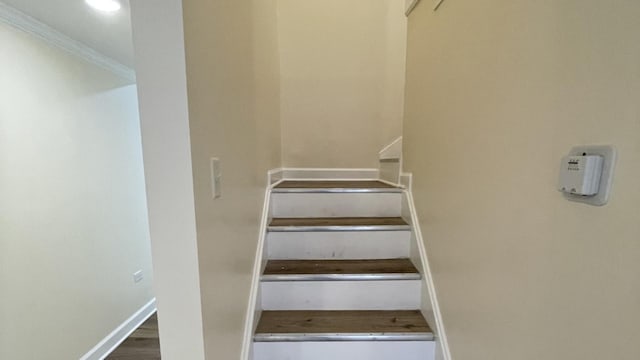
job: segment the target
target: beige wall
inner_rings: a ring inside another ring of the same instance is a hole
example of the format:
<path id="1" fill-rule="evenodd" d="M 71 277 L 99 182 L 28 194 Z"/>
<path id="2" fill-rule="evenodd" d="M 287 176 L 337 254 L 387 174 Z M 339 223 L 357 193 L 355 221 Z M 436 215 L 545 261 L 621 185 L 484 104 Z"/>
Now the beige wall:
<path id="1" fill-rule="evenodd" d="M 434 13 L 428 1 L 423 1 L 409 19 L 408 70 L 404 130 L 406 170 L 414 173 L 414 195 L 455 360 L 602 359 L 632 360 L 640 357 L 640 286 L 640 188 L 637 181 L 640 176 L 640 49 L 638 45 L 640 2 L 632 0 L 498 1 L 448 0 Z M 603 208 L 566 201 L 555 189 L 560 159 L 574 145 L 596 143 L 613 144 L 620 150 L 611 202 Z"/>
<path id="2" fill-rule="evenodd" d="M 280 55 L 283 165 L 287 167 L 377 167 L 377 152 L 401 134 L 406 34 L 406 19 L 404 15 L 404 2 L 396 0 L 278 0 L 278 19 Z"/>
<path id="3" fill-rule="evenodd" d="M 0 23 L 0 146 L 0 358 L 16 360 L 47 359 L 78 359 L 152 298 L 151 283 L 152 276 L 136 94 L 135 86 L 127 85 L 113 75 L 14 29 Z M 144 281 L 134 285 L 132 274 L 140 268 L 144 273 Z"/>
<path id="4" fill-rule="evenodd" d="M 280 166 L 280 136 L 277 38 L 275 0 L 233 1 L 185 0 L 183 4 L 184 14 L 192 158 L 198 239 L 205 345 L 207 359 L 237 359 L 240 353 L 253 267 L 257 244 L 267 170 Z M 212 200 L 209 159 L 214 156 L 220 158 L 222 173 L 222 198 Z"/>

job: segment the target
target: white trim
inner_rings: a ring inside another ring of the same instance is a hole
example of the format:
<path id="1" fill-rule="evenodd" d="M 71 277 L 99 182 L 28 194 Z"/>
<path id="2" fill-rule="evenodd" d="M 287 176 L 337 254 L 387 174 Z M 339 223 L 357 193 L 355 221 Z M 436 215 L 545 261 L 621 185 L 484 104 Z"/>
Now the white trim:
<path id="1" fill-rule="evenodd" d="M 382 179 L 378 179 L 378 181 L 386 184 L 394 186 L 401 189 L 403 189 L 406 187 L 401 183 L 396 183 L 386 180 Z"/>
<path id="2" fill-rule="evenodd" d="M 134 82 L 136 81 L 135 71 L 115 60 L 98 52 L 92 48 L 63 34 L 49 26 L 26 14 L 0 1 L 0 21 L 41 39 L 50 44 L 68 52 L 86 61 L 113 73 L 129 81 Z"/>
<path id="3" fill-rule="evenodd" d="M 79 359 L 82 360 L 102 360 L 108 356 L 113 351 L 143 323 L 152 315 L 156 312 L 156 299 L 154 298 L 146 304 L 109 334 L 88 352 Z"/>
<path id="4" fill-rule="evenodd" d="M 247 310 L 247 316 L 245 320 L 245 324 L 241 355 L 241 360 L 249 360 L 252 356 L 253 333 L 257 325 L 257 321 L 260 317 L 261 307 L 258 303 L 260 288 L 260 281 L 265 263 L 265 242 L 267 234 L 267 226 L 269 222 L 269 215 L 271 191 L 272 187 L 276 185 L 280 180 L 276 181 L 276 184 L 271 184 L 271 175 L 278 172 L 282 169 L 275 169 L 268 172 L 269 184 L 265 191 L 264 200 L 260 225 L 260 230 L 253 269 L 252 280 Z"/>
<path id="5" fill-rule="evenodd" d="M 420 1 L 421 0 L 412 0 L 407 7 L 405 13 L 406 16 L 410 16 L 409 15 L 414 9 Z"/>
<path id="6" fill-rule="evenodd" d="M 400 178 L 402 171 L 402 155 L 403 147 L 402 136 L 400 136 L 380 151 L 378 155 L 379 159 L 379 176 L 380 178 L 396 184 L 400 183 Z"/>
<path id="7" fill-rule="evenodd" d="M 418 250 L 422 261 L 420 270 L 423 275 L 423 280 L 427 287 L 430 300 L 434 315 L 437 334 L 437 338 L 436 340 L 439 344 L 442 356 L 442 360 L 451 360 L 451 356 L 447 338 L 440 310 L 435 287 L 433 280 L 427 255 L 414 202 L 411 191 L 406 191 L 407 200 L 411 217 L 411 221 L 417 243 Z M 410 173 L 408 178 L 411 178 Z"/>
<path id="8" fill-rule="evenodd" d="M 281 168 L 275 168 L 277 169 L 272 169 L 268 171 L 267 176 L 267 184 L 272 185 L 282 180 L 283 178 L 283 169 Z"/>
<path id="9" fill-rule="evenodd" d="M 400 185 L 409 190 L 410 191 L 412 191 L 412 174 L 410 173 L 406 173 L 402 172 L 400 176 Z"/>
<path id="10" fill-rule="evenodd" d="M 383 160 L 384 159 L 400 159 L 402 156 L 402 135 L 388 145 L 383 148 L 379 153 L 379 159 Z"/>
<path id="11" fill-rule="evenodd" d="M 410 0 L 408 1 L 412 1 L 407 5 L 405 13 L 406 16 L 409 16 L 410 14 L 415 8 L 421 0 Z M 440 6 L 444 0 L 432 0 L 433 2 L 433 10 L 436 11 Z"/>
<path id="12" fill-rule="evenodd" d="M 330 180 L 377 180 L 379 177 L 379 170 L 371 168 L 352 169 L 338 168 L 282 168 L 282 178 L 292 180 L 315 180 L 319 179 Z"/>

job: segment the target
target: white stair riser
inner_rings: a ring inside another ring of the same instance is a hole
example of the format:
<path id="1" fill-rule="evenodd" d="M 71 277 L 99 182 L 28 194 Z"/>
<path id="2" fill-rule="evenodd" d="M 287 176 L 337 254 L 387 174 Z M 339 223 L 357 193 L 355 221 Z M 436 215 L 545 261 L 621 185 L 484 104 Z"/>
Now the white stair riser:
<path id="1" fill-rule="evenodd" d="M 267 236 L 267 254 L 269 259 L 370 259 L 403 258 L 410 257 L 410 231 L 346 231 L 344 232 L 270 232 Z"/>
<path id="2" fill-rule="evenodd" d="M 411 310 L 420 308 L 421 280 L 388 280 L 384 281 L 289 281 L 261 282 L 262 307 L 265 310 Z"/>
<path id="3" fill-rule="evenodd" d="M 271 216 L 276 217 L 391 217 L 401 215 L 401 207 L 402 193 L 272 193 L 271 198 Z"/>
<path id="4" fill-rule="evenodd" d="M 253 343 L 253 360 L 352 360 L 356 359 L 377 360 L 434 360 L 435 342 L 431 341 L 409 341 L 405 342 L 393 341 L 363 341 L 359 342 L 276 342 L 272 343 L 264 342 Z"/>

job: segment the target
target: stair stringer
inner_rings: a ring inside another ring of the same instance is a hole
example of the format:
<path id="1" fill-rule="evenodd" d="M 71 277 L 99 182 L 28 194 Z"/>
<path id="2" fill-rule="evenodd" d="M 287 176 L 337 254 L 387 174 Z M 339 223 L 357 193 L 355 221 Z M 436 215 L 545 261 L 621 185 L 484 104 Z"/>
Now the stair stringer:
<path id="1" fill-rule="evenodd" d="M 436 349 L 435 360 L 452 360 L 438 301 L 434 282 L 429 264 L 426 250 L 423 239 L 411 190 L 411 174 L 403 173 L 400 178 L 405 188 L 402 199 L 402 217 L 411 225 L 410 258 L 422 275 L 422 286 L 421 309 L 423 315 L 434 331 L 435 335 Z"/>
<path id="2" fill-rule="evenodd" d="M 260 280 L 261 275 L 265 268 L 267 263 L 266 241 L 267 233 L 267 226 L 271 220 L 271 189 L 282 181 L 282 173 L 281 169 L 276 169 L 268 172 L 267 177 L 267 184 L 264 195 L 263 206 L 256 250 L 256 254 L 253 268 L 252 279 L 245 321 L 243 339 L 240 360 L 247 360 L 253 359 L 253 336 L 262 312 L 262 308 Z"/>
<path id="3" fill-rule="evenodd" d="M 379 179 L 380 179 L 386 182 L 394 183 L 399 183 L 402 170 L 402 153 L 403 145 L 402 136 L 396 139 L 380 151 L 378 156 L 379 160 Z"/>

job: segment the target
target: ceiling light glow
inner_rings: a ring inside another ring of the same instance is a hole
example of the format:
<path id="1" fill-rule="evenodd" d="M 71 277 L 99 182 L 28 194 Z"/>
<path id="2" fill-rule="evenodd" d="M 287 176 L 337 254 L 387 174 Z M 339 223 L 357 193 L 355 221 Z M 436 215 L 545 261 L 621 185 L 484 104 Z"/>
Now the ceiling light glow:
<path id="1" fill-rule="evenodd" d="M 119 1 L 115 0 L 84 0 L 88 5 L 97 10 L 108 13 L 112 13 L 116 12 L 121 9 L 121 5 Z"/>

